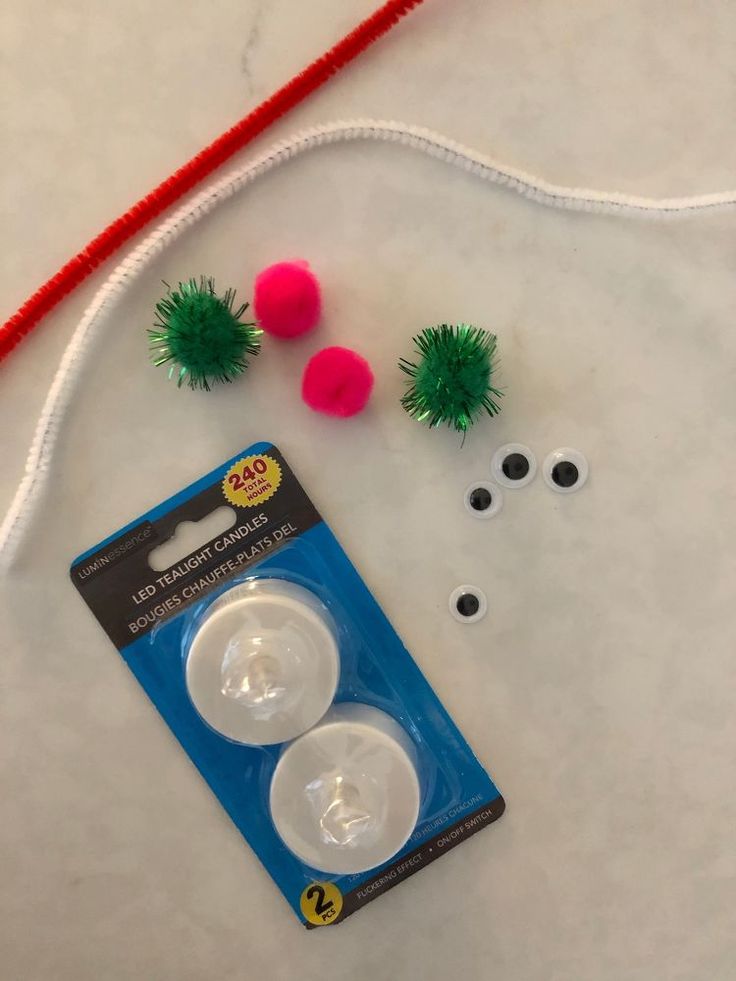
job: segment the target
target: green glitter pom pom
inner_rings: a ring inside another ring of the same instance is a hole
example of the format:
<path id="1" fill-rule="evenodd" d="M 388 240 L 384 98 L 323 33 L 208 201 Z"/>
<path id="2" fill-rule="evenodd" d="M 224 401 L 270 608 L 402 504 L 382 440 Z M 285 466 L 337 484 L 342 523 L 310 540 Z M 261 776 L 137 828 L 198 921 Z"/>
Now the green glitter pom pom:
<path id="1" fill-rule="evenodd" d="M 210 391 L 210 385 L 219 382 L 228 383 L 246 370 L 250 358 L 259 353 L 261 330 L 252 323 L 243 323 L 240 319 L 248 307 L 247 303 L 233 310 L 235 291 L 229 288 L 222 297 L 216 295 L 214 279 L 202 276 L 198 282 L 193 278 L 172 290 L 167 283 L 168 294 L 156 304 L 155 329 L 149 330 L 151 359 L 156 366 L 169 363 L 169 378 L 176 378 L 178 387 L 187 382 L 190 388 Z"/>
<path id="2" fill-rule="evenodd" d="M 490 416 L 498 415 L 500 407 L 493 397 L 501 398 L 502 393 L 491 385 L 495 365 L 496 335 L 467 324 L 442 325 L 425 329 L 412 340 L 421 358 L 418 365 L 402 358 L 398 365 L 411 379 L 408 390 L 401 400 L 402 407 L 415 419 L 431 427 L 436 427 L 445 424 L 464 435 L 484 410 Z"/>

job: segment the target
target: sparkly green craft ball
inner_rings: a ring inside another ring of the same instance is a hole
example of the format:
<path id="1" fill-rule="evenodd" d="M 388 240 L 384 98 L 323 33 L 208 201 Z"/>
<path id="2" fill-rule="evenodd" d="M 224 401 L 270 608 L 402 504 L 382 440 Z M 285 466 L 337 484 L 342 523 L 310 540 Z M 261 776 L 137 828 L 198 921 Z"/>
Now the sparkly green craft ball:
<path id="1" fill-rule="evenodd" d="M 249 304 L 244 304 L 234 310 L 235 290 L 229 289 L 221 296 L 216 295 L 214 279 L 202 277 L 199 281 L 192 279 L 174 289 L 169 288 L 168 294 L 157 303 L 155 327 L 149 331 L 151 359 L 155 365 L 169 364 L 169 378 L 175 378 L 178 386 L 187 383 L 190 388 L 210 390 L 212 384 L 230 382 L 245 371 L 249 364 L 249 359 L 259 353 L 261 330 L 253 323 L 243 323 L 241 319 Z"/>
<path id="2" fill-rule="evenodd" d="M 496 336 L 488 331 L 467 324 L 451 325 L 443 324 L 425 329 L 413 339 L 419 358 L 415 363 L 401 358 L 399 366 L 409 377 L 407 392 L 401 400 L 402 407 L 415 419 L 431 427 L 438 427 L 445 424 L 464 435 L 483 413 L 493 416 L 500 412 L 500 406 L 496 400 L 502 393 L 491 384 L 495 367 Z"/>

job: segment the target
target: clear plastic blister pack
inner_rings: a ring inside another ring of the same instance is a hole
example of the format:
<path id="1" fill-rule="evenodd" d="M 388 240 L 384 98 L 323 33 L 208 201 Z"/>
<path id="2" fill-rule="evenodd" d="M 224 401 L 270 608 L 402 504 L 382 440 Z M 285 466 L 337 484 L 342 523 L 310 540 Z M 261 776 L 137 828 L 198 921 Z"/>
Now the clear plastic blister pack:
<path id="1" fill-rule="evenodd" d="M 505 803 L 276 447 L 263 442 L 249 449 L 75 560 L 70 571 L 75 584 L 161 714 L 303 922 L 310 927 L 336 923 L 500 816 Z M 232 511 L 228 529 L 168 565 L 151 561 L 184 523 L 198 523 L 224 504 Z"/>

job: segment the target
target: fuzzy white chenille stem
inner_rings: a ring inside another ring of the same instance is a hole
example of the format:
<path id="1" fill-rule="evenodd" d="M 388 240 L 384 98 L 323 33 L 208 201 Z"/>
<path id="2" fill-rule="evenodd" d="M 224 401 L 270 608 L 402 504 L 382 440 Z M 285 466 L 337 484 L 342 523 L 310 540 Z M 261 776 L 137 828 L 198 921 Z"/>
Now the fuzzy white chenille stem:
<path id="1" fill-rule="evenodd" d="M 354 120 L 334 122 L 312 127 L 278 143 L 262 155 L 231 172 L 180 206 L 122 260 L 99 290 L 78 325 L 64 353 L 45 401 L 28 455 L 24 474 L 0 529 L 0 566 L 9 567 L 44 486 L 65 410 L 94 339 L 121 296 L 156 257 L 191 226 L 246 185 L 302 153 L 330 144 L 358 140 L 376 140 L 400 144 L 462 169 L 492 183 L 502 185 L 546 206 L 607 214 L 660 218 L 736 206 L 736 190 L 679 198 L 655 199 L 615 192 L 605 192 L 555 185 L 528 173 L 497 162 L 446 137 L 423 128 L 391 121 Z"/>

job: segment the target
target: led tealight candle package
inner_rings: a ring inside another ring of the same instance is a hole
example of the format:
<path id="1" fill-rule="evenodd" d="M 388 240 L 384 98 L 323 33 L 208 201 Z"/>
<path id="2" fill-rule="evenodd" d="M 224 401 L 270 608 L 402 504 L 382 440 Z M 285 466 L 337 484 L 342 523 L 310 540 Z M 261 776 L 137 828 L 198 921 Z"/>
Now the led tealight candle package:
<path id="1" fill-rule="evenodd" d="M 307 928 L 337 923 L 501 816 L 505 802 L 280 453 L 271 443 L 258 443 L 78 557 L 71 566 L 71 579 L 161 715 Z M 177 553 L 180 529 L 201 526 L 219 509 L 228 527 Z"/>

